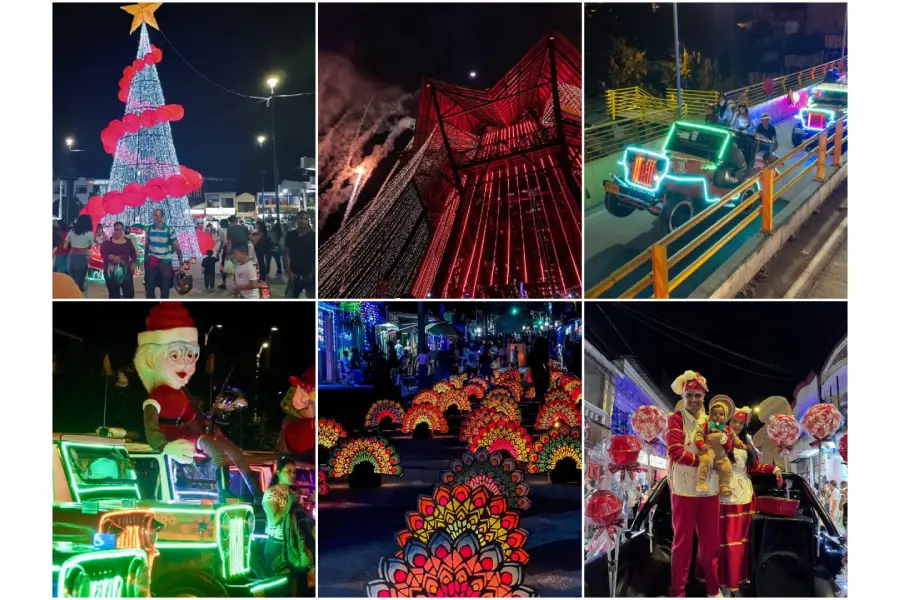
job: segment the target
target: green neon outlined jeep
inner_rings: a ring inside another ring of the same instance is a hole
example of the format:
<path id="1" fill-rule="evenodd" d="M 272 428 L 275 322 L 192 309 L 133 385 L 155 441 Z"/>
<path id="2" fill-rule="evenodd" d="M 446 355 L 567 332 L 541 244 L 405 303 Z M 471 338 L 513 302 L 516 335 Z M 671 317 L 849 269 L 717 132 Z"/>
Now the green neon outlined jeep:
<path id="1" fill-rule="evenodd" d="M 146 531 L 152 524 L 156 529 L 153 547 L 156 555 L 150 559 L 150 588 L 154 596 L 238 597 L 271 595 L 284 596 L 290 583 L 287 577 L 260 579 L 253 576 L 251 565 L 255 515 L 252 507 L 246 504 L 191 504 L 144 497 L 135 466 L 124 441 L 89 435 L 54 434 L 54 521 L 71 523 L 74 528 L 90 513 L 111 513 L 116 517 L 108 529 L 115 534 L 116 549 L 133 549 L 146 546 Z M 124 517 L 141 512 L 152 517 L 153 523 L 137 526 Z"/>
<path id="2" fill-rule="evenodd" d="M 810 92 L 807 106 L 801 109 L 796 116 L 797 121 L 792 131 L 792 143 L 794 147 L 801 145 L 809 138 L 823 131 L 833 132 L 836 127 L 836 122 L 847 116 L 848 98 L 848 88 L 846 84 L 829 83 L 815 86 Z"/>
<path id="3" fill-rule="evenodd" d="M 622 174 L 613 174 L 612 180 L 604 180 L 606 210 L 615 217 L 625 218 L 635 210 L 645 210 L 659 217 L 659 223 L 664 234 L 670 233 L 764 168 L 766 163 L 758 156 L 760 145 L 766 141 L 753 133 L 741 132 L 722 127 L 685 121 L 679 121 L 671 125 L 661 153 L 638 147 L 626 147 L 620 162 Z M 735 205 L 753 194 L 760 188 L 758 183 L 733 200 Z"/>

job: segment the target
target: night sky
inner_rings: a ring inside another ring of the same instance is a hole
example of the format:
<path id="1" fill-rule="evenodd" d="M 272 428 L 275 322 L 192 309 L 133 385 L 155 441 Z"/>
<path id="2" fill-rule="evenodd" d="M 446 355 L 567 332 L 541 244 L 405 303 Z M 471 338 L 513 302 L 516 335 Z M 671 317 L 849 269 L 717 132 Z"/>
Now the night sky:
<path id="1" fill-rule="evenodd" d="M 209 407 L 209 380 L 204 370 L 210 351 L 203 343 L 205 334 L 214 324 L 222 324 L 224 328 L 214 330 L 209 339 L 211 349 L 215 355 L 214 383 L 217 389 L 235 367 L 228 384 L 243 391 L 249 403 L 249 412 L 256 408 L 266 413 L 270 429 L 277 428 L 281 421 L 280 401 L 291 375 L 301 376 L 308 367 L 314 366 L 316 346 L 315 339 L 314 302 L 273 303 L 264 308 L 250 302 L 185 302 L 199 332 L 201 353 L 196 372 L 186 388 Z M 113 372 L 128 369 L 129 387 L 121 389 L 114 387 L 115 377 L 110 379 L 108 404 L 109 424 L 141 429 L 141 408 L 146 392 L 132 365 L 138 333 L 145 330 L 145 320 L 154 303 L 109 301 L 85 303 L 57 302 L 53 304 L 54 352 L 56 366 L 53 383 L 53 431 L 92 432 L 102 421 L 104 379 L 101 373 L 104 354 L 109 353 Z M 256 382 L 256 355 L 262 343 L 268 339 L 272 325 L 278 327 L 270 346 L 261 356 L 259 386 Z M 68 336 L 83 338 L 80 342 Z"/>
<path id="2" fill-rule="evenodd" d="M 269 94 L 264 80 L 273 72 L 282 80 L 275 92 L 289 94 L 315 91 L 315 13 L 313 4 L 164 4 L 155 14 L 161 33 L 149 27 L 150 41 L 163 51 L 163 61 L 157 66 L 166 103 L 184 105 L 185 117 L 171 126 L 178 160 L 208 177 L 237 178 L 239 192 L 258 192 L 263 158 L 265 163 L 267 190 L 272 184 L 271 115 L 264 102 L 232 95 L 205 81 L 174 52 L 162 33 L 196 69 L 221 86 L 247 95 L 262 96 Z M 79 152 L 70 154 L 75 175 L 107 179 L 113 158 L 103 151 L 99 135 L 110 120 L 123 118 L 124 105 L 116 98 L 122 71 L 136 56 L 140 29 L 128 35 L 132 17 L 116 4 L 53 4 L 53 126 L 54 174 L 65 168 L 65 136 L 74 136 Z M 281 180 L 300 176 L 296 169 L 302 156 L 316 156 L 315 95 L 276 100 L 277 153 Z M 269 138 L 263 157 L 255 139 L 260 133 Z"/>
<path id="3" fill-rule="evenodd" d="M 813 371 L 818 372 L 835 346 L 847 333 L 847 302 L 708 302 L 619 302 L 585 303 L 585 338 L 608 358 L 635 355 L 663 394 L 669 393 L 672 380 L 687 369 L 698 371 L 708 379 L 711 394 L 727 394 L 739 405 L 752 406 L 770 395 L 780 395 L 792 399 L 795 387 Z M 748 358 L 742 358 L 691 337 L 702 339 Z M 679 333 L 651 320 L 672 324 L 684 333 Z M 618 332 L 610 325 L 610 319 Z"/>
<path id="4" fill-rule="evenodd" d="M 400 85 L 410 92 L 417 90 L 422 77 L 426 77 L 466 86 L 485 88 L 495 84 L 543 35 L 557 29 L 577 47 L 581 45 L 581 6 L 577 4 L 435 4 L 431 3 L 397 4 L 365 4 L 320 4 L 319 10 L 320 49 L 345 55 L 362 72 L 383 82 Z M 479 73 L 474 82 L 469 79 L 469 71 Z"/>

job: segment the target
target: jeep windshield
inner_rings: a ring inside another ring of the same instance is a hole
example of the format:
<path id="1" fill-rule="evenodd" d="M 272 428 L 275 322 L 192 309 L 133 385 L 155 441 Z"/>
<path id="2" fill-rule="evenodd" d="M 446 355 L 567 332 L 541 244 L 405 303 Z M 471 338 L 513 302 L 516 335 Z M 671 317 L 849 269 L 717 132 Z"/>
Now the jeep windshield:
<path id="1" fill-rule="evenodd" d="M 63 442 L 60 449 L 76 500 L 112 498 L 139 498 L 137 477 L 126 449 L 119 446 L 71 443 Z"/>
<path id="2" fill-rule="evenodd" d="M 731 135 L 725 129 L 702 125 L 676 123 L 671 129 L 664 149 L 669 153 L 678 153 L 701 158 L 707 161 L 719 161 Z"/>
<path id="3" fill-rule="evenodd" d="M 813 103 L 817 105 L 824 105 L 842 107 L 847 107 L 847 90 L 828 89 L 816 88 L 813 93 Z"/>

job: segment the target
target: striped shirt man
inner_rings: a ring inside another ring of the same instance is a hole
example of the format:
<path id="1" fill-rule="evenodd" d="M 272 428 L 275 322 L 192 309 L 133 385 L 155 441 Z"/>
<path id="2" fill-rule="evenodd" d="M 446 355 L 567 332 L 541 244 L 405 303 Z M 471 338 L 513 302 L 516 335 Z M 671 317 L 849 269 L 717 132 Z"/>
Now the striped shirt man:
<path id="1" fill-rule="evenodd" d="M 159 260 L 171 262 L 174 252 L 174 247 L 177 242 L 177 235 L 174 229 L 165 224 L 160 227 L 153 226 L 148 229 L 146 237 L 146 242 L 147 256 L 156 256 Z"/>

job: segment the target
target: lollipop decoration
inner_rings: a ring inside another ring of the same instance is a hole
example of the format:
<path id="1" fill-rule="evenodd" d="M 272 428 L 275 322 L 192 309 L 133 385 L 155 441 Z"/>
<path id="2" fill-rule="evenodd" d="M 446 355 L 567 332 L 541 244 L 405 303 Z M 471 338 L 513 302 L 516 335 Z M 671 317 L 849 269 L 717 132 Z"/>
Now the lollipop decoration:
<path id="1" fill-rule="evenodd" d="M 800 429 L 799 424 L 794 416 L 789 414 L 774 414 L 769 416 L 767 424 L 767 433 L 770 439 L 778 448 L 781 455 L 785 458 L 785 463 L 790 464 L 787 459 L 794 444 L 800 436 Z"/>
<path id="2" fill-rule="evenodd" d="M 615 547 L 617 535 L 623 524 L 623 501 L 617 497 L 610 491 L 601 489 L 593 492 L 588 499 L 584 513 L 591 523 L 593 532 L 586 549 L 586 556 L 587 560 L 609 551 Z"/>
<path id="3" fill-rule="evenodd" d="M 831 438 L 841 425 L 843 418 L 837 407 L 831 404 L 825 403 L 821 403 L 815 405 L 808 409 L 802 418 L 802 423 L 804 427 L 816 441 L 813 445 L 818 447 L 825 441 Z"/>
<path id="4" fill-rule="evenodd" d="M 639 457 L 641 449 L 640 442 L 636 436 L 630 435 L 617 435 L 611 437 L 609 441 L 608 455 L 610 463 L 609 468 L 609 472 L 613 475 L 617 473 L 621 473 L 621 480 L 624 481 L 627 476 L 633 480 L 636 473 L 644 470 L 639 464 Z"/>
<path id="5" fill-rule="evenodd" d="M 840 455 L 846 464 L 848 461 L 848 434 L 844 434 L 841 438 L 838 445 L 838 450 Z"/>
<path id="6" fill-rule="evenodd" d="M 667 418 L 665 412 L 655 406 L 649 405 L 645 405 L 637 408 L 633 413 L 631 419 L 632 428 L 644 442 L 650 443 L 660 436 L 664 433 L 667 425 Z"/>

